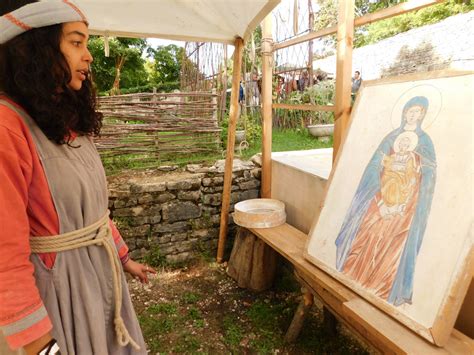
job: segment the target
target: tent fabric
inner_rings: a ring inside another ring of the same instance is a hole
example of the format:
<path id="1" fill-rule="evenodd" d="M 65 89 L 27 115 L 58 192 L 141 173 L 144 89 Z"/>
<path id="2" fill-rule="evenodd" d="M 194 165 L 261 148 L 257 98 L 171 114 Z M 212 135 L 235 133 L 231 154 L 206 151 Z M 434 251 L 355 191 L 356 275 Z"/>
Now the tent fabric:
<path id="1" fill-rule="evenodd" d="M 74 2 L 84 11 L 90 23 L 89 29 L 91 34 L 122 37 L 160 38 L 175 40 L 201 42 L 218 42 L 230 44 L 234 44 L 235 39 L 239 37 L 247 39 L 253 30 L 281 0 L 123 0 L 75 0 Z"/>

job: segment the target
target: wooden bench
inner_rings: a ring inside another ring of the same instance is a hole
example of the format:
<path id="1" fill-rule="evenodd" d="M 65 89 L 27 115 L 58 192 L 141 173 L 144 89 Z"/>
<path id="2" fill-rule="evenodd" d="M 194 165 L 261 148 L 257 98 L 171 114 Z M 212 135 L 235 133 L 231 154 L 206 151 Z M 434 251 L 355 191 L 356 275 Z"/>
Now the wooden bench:
<path id="1" fill-rule="evenodd" d="M 287 339 L 291 340 L 296 337 L 303 322 L 305 313 L 311 307 L 313 295 L 317 296 L 325 306 L 333 313 L 335 317 L 383 353 L 432 354 L 474 354 L 474 340 L 454 329 L 448 342 L 445 347 L 440 348 L 426 341 L 388 315 L 372 305 L 305 259 L 303 253 L 308 236 L 287 223 L 278 227 L 262 229 L 250 229 L 251 232 L 284 257 L 294 266 L 296 276 L 303 286 L 303 299 L 295 314 L 293 321 L 287 334 Z"/>

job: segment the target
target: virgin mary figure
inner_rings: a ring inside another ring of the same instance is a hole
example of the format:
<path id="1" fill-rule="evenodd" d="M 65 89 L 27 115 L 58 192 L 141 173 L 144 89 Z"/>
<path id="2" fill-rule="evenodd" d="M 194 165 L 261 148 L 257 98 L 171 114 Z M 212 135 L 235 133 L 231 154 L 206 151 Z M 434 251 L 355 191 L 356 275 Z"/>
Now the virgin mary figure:
<path id="1" fill-rule="evenodd" d="M 403 107 L 401 125 L 386 136 L 374 153 L 365 170 L 335 242 L 336 246 L 336 268 L 363 286 L 391 304 L 398 306 L 412 301 L 413 281 L 416 259 L 421 246 L 430 210 L 436 177 L 436 159 L 434 147 L 431 139 L 421 126 L 429 105 L 428 99 L 422 96 L 417 96 L 410 99 Z"/>

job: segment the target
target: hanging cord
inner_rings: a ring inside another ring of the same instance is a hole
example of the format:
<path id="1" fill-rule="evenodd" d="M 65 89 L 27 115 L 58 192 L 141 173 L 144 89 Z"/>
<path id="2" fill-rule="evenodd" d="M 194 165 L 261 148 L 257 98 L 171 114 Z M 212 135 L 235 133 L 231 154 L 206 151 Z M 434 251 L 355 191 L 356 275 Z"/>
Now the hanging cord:
<path id="1" fill-rule="evenodd" d="M 109 210 L 99 221 L 91 225 L 81 229 L 59 235 L 44 237 L 30 237 L 30 245 L 32 253 L 44 253 L 59 252 L 93 245 L 102 246 L 106 249 L 113 276 L 113 286 L 115 297 L 115 315 L 114 322 L 116 335 L 119 345 L 124 347 L 129 344 L 137 350 L 140 350 L 140 346 L 132 339 L 127 329 L 121 316 L 122 294 L 122 289 L 121 266 L 113 244 L 113 238 L 111 229 L 109 223 Z"/>

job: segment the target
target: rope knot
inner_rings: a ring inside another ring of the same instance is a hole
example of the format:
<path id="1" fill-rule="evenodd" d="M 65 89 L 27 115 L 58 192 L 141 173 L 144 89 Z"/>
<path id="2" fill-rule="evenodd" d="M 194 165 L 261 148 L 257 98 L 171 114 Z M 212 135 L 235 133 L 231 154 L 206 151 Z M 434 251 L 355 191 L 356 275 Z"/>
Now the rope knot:
<path id="1" fill-rule="evenodd" d="M 45 238 L 30 237 L 30 248 L 33 253 L 42 253 L 57 252 L 95 245 L 103 246 L 107 252 L 112 274 L 113 282 L 113 290 L 115 301 L 115 317 L 114 321 L 117 340 L 121 346 L 125 346 L 129 344 L 139 351 L 140 347 L 131 337 L 121 317 L 122 295 L 122 268 L 113 242 L 113 238 L 109 222 L 109 211 L 98 221 L 86 227 L 66 233 Z"/>
<path id="2" fill-rule="evenodd" d="M 121 346 L 125 346 L 129 344 L 134 348 L 137 350 L 140 350 L 140 346 L 132 339 L 126 327 L 122 318 L 117 316 L 114 320 L 116 334 L 117 340 Z"/>

